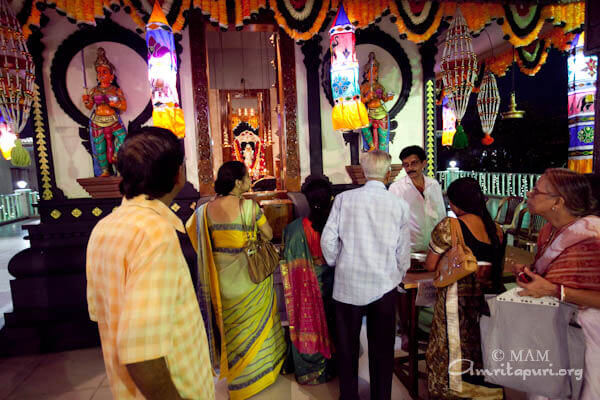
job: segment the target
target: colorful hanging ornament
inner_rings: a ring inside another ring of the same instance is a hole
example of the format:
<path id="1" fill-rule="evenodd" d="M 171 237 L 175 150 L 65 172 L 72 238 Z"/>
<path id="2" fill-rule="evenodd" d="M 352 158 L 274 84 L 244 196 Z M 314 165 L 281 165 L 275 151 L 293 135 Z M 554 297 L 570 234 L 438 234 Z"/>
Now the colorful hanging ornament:
<path id="1" fill-rule="evenodd" d="M 178 94 L 176 86 L 177 78 L 177 58 L 173 33 L 157 0 L 154 4 L 154 9 L 146 27 L 146 39 L 148 50 L 148 76 L 152 90 L 153 111 L 152 116 L 154 125 L 171 130 L 179 138 L 183 138 L 185 134 L 185 124 L 183 111 L 180 107 Z"/>
<path id="2" fill-rule="evenodd" d="M 332 112 L 332 121 L 334 130 L 353 130 L 369 126 L 369 120 L 366 108 L 361 99 L 359 81 L 359 66 L 356 55 L 355 46 L 355 27 L 350 23 L 342 4 L 341 3 L 332 27 L 329 31 L 330 35 L 331 65 L 331 80 L 334 105 Z"/>
<path id="3" fill-rule="evenodd" d="M 22 33 L 20 25 L 15 17 L 12 9 L 5 0 L 0 0 L 0 58 L 2 62 L 0 66 L 0 113 L 16 137 L 11 153 L 12 164 L 16 166 L 23 167 L 30 165 L 30 158 L 28 152 L 22 146 L 18 136 L 25 126 L 29 116 L 33 99 L 33 89 L 35 74 L 32 58 L 27 48 L 25 39 Z"/>
<path id="4" fill-rule="evenodd" d="M 0 152 L 6 161 L 11 160 L 11 153 L 13 149 L 16 145 L 15 144 L 17 137 L 12 131 L 10 125 L 5 122 L 1 115 L 0 118 Z"/>
<path id="5" fill-rule="evenodd" d="M 450 103 L 450 107 L 455 111 L 458 123 L 453 145 L 456 149 L 461 149 L 468 146 L 468 140 L 461 123 L 468 104 L 470 95 L 473 89 L 477 76 L 477 58 L 473 50 L 470 31 L 459 8 L 458 7 L 456 13 L 448 30 L 444 44 L 444 48 L 440 66 L 442 76 L 445 89 Z"/>
<path id="6" fill-rule="evenodd" d="M 500 102 L 500 98 L 495 77 L 489 70 L 485 75 L 482 82 L 477 100 L 477 107 L 481 122 L 484 135 L 485 135 L 481 142 L 485 145 L 490 145 L 495 141 L 491 136 L 499 110 Z"/>
<path id="7" fill-rule="evenodd" d="M 592 173 L 593 159 L 594 133 L 595 127 L 594 104 L 597 97 L 596 93 L 597 89 L 595 85 L 598 71 L 598 60 L 596 56 L 585 56 L 583 52 L 584 38 L 582 33 L 573 40 L 571 52 L 567 60 L 568 74 L 568 125 L 570 137 L 568 152 L 568 168 L 581 173 Z"/>
<path id="8" fill-rule="evenodd" d="M 454 137 L 456 133 L 456 114 L 449 105 L 448 99 L 445 95 L 442 101 L 442 146 L 452 146 Z"/>

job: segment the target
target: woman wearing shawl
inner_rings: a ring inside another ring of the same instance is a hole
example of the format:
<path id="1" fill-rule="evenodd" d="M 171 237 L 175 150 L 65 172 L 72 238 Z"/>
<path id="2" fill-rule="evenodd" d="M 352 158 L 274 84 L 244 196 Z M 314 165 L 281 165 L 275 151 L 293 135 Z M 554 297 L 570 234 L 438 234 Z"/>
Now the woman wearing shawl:
<path id="1" fill-rule="evenodd" d="M 244 200 L 241 195 L 250 189 L 250 179 L 245 165 L 237 160 L 222 164 L 215 183 L 216 199 L 199 207 L 186 225 L 191 241 L 198 254 L 198 296 L 206 327 L 213 370 L 228 381 L 230 400 L 247 399 L 274 383 L 281 369 L 287 350 L 278 312 L 272 276 L 257 284 L 250 281 L 246 256 L 243 251 L 249 237 L 254 235 L 254 222 L 265 239 L 272 239 L 272 231 L 260 207 L 253 200 Z"/>
<path id="2" fill-rule="evenodd" d="M 447 191 L 451 208 L 457 217 L 466 244 L 478 261 L 489 261 L 492 265 L 491 269 L 471 274 L 446 287 L 438 288 L 428 347 L 426 353 L 429 393 L 431 398 L 442 399 L 474 398 L 481 399 L 503 399 L 502 389 L 484 382 L 484 377 L 469 373 L 469 360 L 475 369 L 483 368 L 479 322 L 479 316 L 488 309 L 484 299 L 484 292 L 501 292 L 502 263 L 504 256 L 505 244 L 500 227 L 495 224 L 486 208 L 485 197 L 478 183 L 473 178 L 462 178 L 452 182 Z M 444 253 L 452 247 L 451 227 L 451 218 L 445 218 L 433 229 L 425 268 L 432 271 L 439 267 L 438 263 Z M 451 371 L 467 371 L 463 373 L 448 373 Z M 465 360 L 462 364 L 455 360 Z"/>
<path id="3" fill-rule="evenodd" d="M 514 271 L 519 275 L 518 284 L 525 289 L 518 294 L 536 297 L 553 296 L 563 301 L 579 306 L 578 321 L 583 330 L 586 344 L 583 387 L 580 398 L 585 400 L 600 399 L 600 217 L 592 215 L 598 211 L 597 200 L 593 198 L 590 182 L 584 175 L 565 169 L 548 169 L 537 182 L 533 190 L 527 193 L 527 204 L 531 214 L 542 215 L 548 222 L 539 233 L 537 245 L 537 254 L 532 268 L 517 264 Z M 531 398 L 542 398 L 532 394 Z"/>
<path id="4" fill-rule="evenodd" d="M 323 258 L 320 245 L 320 237 L 328 217 L 332 201 L 331 183 L 324 177 L 310 175 L 301 188 L 310 205 L 310 216 L 297 219 L 288 225 L 284 232 L 284 241 L 285 245 L 283 255 L 284 262 L 281 267 L 286 305 L 289 322 L 291 345 L 291 351 L 297 383 L 311 385 L 327 382 L 335 376 L 331 333 L 335 331 L 334 325 L 332 297 L 334 269 L 329 267 Z"/>

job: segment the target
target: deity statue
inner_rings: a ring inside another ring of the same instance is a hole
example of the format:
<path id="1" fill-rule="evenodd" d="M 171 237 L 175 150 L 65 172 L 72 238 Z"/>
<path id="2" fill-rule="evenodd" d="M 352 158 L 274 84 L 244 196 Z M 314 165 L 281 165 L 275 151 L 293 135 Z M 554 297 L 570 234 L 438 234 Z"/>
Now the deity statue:
<path id="1" fill-rule="evenodd" d="M 95 63 L 98 85 L 82 96 L 83 102 L 87 109 L 92 110 L 89 125 L 93 154 L 94 170 L 95 176 L 105 177 L 112 175 L 112 165 L 116 164 L 118 151 L 126 136 L 126 129 L 120 117 L 120 113 L 126 111 L 127 103 L 123 93 L 116 82 L 115 69 L 106 56 L 105 50 L 100 47 L 97 51 L 97 57 Z"/>
<path id="2" fill-rule="evenodd" d="M 363 81 L 360 86 L 361 98 L 367 107 L 370 126 L 362 128 L 363 142 L 363 148 L 366 152 L 378 149 L 389 152 L 389 121 L 388 112 L 384 106 L 384 102 L 392 100 L 395 94 L 389 92 L 386 93 L 385 89 L 378 81 L 378 76 L 379 64 L 375 57 L 374 53 L 370 52 L 367 64 L 365 65 L 363 75 Z"/>

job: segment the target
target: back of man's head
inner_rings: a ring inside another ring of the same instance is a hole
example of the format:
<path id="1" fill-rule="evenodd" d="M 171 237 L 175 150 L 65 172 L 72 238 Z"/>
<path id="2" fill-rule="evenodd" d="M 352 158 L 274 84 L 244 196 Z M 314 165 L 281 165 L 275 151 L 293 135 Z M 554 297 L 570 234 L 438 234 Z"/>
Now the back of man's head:
<path id="1" fill-rule="evenodd" d="M 379 150 L 375 150 L 364 154 L 361 158 L 361 163 L 366 179 L 384 179 L 391 168 L 391 156 L 387 152 Z"/>
<path id="2" fill-rule="evenodd" d="M 117 169 L 122 177 L 120 188 L 121 193 L 128 199 L 144 194 L 151 199 L 157 199 L 171 192 L 174 188 L 179 170 L 184 160 L 184 152 L 181 144 L 174 134 L 166 129 L 155 127 L 144 127 L 136 131 L 129 132 L 117 155 Z"/>
<path id="3" fill-rule="evenodd" d="M 426 159 L 426 155 L 424 150 L 422 147 L 414 145 L 415 146 L 409 146 L 404 148 L 401 152 L 399 157 L 401 161 L 412 155 L 416 155 L 420 160 L 420 161 L 424 161 Z"/>

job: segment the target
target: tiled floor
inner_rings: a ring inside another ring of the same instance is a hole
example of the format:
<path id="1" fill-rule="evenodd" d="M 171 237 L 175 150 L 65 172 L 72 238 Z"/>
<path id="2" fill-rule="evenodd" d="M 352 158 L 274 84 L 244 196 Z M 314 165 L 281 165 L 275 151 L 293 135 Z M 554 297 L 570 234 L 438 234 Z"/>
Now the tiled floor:
<path id="1" fill-rule="evenodd" d="M 106 377 L 100 348 L 93 348 L 53 354 L 0 359 L 0 400 L 47 400 L 51 399 L 78 400 L 103 400 L 112 398 Z M 312 400 L 339 399 L 338 379 L 325 384 L 314 386 L 301 386 L 296 383 L 293 374 L 279 377 L 275 384 L 252 398 L 258 400 Z M 362 330 L 361 339 L 365 350 L 359 364 L 359 388 L 362 399 L 369 399 L 369 391 L 368 364 L 365 329 Z M 394 376 L 392 386 L 392 399 L 411 399 L 403 385 Z M 226 381 L 216 381 L 216 400 L 228 400 Z"/>
<path id="2" fill-rule="evenodd" d="M 55 399 L 68 400 L 100 400 L 112 398 L 106 375 L 100 347 L 59 353 L 8 358 L 0 358 L 0 400 L 38 399 L 43 400 Z M 316 386 L 301 386 L 296 383 L 294 374 L 279 377 L 273 385 L 257 395 L 252 399 L 261 400 L 326 400 L 339 398 L 338 379 Z M 11 308 L 9 282 L 12 278 L 7 270 L 8 261 L 14 254 L 29 246 L 28 242 L 22 239 L 25 233 L 21 229 L 22 225 L 37 222 L 31 220 L 0 227 L 0 313 L 6 312 Z M 364 351 L 359 363 L 359 390 L 361 399 L 365 400 L 369 398 L 368 352 L 365 329 L 360 334 Z M 412 399 L 406 389 L 394 375 L 392 386 L 392 400 Z M 226 381 L 215 380 L 216 390 L 216 400 L 228 400 Z M 507 400 L 521 400 L 525 398 L 522 394 L 507 390 Z M 427 399 L 426 381 L 421 378 L 419 392 L 422 399 Z M 418 365 L 421 372 L 425 371 L 424 360 Z M 0 327 L 4 324 L 0 314 Z M 396 347 L 400 347 L 399 341 Z"/>

